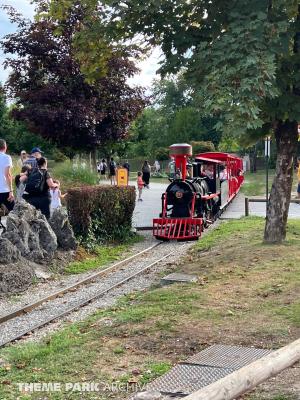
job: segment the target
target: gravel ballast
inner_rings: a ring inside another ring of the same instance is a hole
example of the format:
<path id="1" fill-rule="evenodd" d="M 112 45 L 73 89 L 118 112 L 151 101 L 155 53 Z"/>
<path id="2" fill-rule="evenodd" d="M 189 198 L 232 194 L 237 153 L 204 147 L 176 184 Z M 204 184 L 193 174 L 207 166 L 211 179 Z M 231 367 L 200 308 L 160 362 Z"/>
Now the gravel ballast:
<path id="1" fill-rule="evenodd" d="M 153 284 L 157 278 L 158 274 L 166 268 L 166 266 L 176 262 L 194 243 L 187 242 L 183 243 L 172 242 L 164 243 L 159 246 L 126 264 L 122 265 L 119 269 L 96 281 L 83 286 L 76 291 L 67 293 L 63 296 L 47 302 L 27 314 L 23 315 L 1 324 L 1 329 L 0 344 L 9 340 L 28 331 L 32 331 L 35 326 L 56 316 L 78 305 L 84 300 L 95 294 L 106 290 L 113 285 L 134 274 L 141 270 L 150 264 L 169 254 L 169 256 L 157 265 L 153 266 L 150 271 L 145 272 L 107 293 L 91 303 L 70 313 L 64 317 L 32 333 L 27 337 L 21 340 L 37 340 L 49 333 L 60 328 L 64 322 L 69 321 L 74 322 L 82 320 L 100 308 L 108 307 L 112 305 L 122 296 L 129 293 L 146 289 Z M 31 303 L 39 298 L 77 282 L 87 276 L 91 275 L 91 273 L 67 278 L 57 284 L 35 289 L 35 295 L 25 294 L 18 304 L 14 304 L 14 309 L 18 308 L 22 305 L 26 304 L 26 299 Z M 135 245 L 135 253 L 149 247 L 157 242 L 148 233 L 144 242 Z M 12 306 L 11 301 L 6 301 L 1 303 L 1 315 L 12 311 Z"/>

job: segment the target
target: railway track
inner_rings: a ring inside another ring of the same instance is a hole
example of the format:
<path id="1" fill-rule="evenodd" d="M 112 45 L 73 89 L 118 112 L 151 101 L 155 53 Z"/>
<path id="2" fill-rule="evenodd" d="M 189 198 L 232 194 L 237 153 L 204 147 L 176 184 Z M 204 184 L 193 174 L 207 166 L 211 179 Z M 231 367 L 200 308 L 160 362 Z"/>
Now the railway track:
<path id="1" fill-rule="evenodd" d="M 168 244 L 158 243 L 103 270 L 97 272 L 78 282 L 21 307 L 7 314 L 0 317 L 0 348 L 23 337 L 89 304 L 97 300 L 108 293 L 148 271 L 153 267 L 173 254 Z M 163 253 L 156 256 L 156 252 L 151 251 L 159 246 L 166 249 Z M 135 264 L 131 265 L 124 266 L 141 258 L 142 266 L 135 268 Z M 103 279 L 99 283 L 99 277 Z M 44 310 L 47 311 L 43 317 Z"/>

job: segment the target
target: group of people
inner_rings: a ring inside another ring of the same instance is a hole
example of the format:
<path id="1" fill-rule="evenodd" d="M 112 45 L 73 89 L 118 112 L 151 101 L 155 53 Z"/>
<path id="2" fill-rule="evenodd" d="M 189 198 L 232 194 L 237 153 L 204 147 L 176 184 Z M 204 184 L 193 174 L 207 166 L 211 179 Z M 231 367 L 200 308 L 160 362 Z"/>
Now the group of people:
<path id="1" fill-rule="evenodd" d="M 61 194 L 59 181 L 51 178 L 47 168 L 47 159 L 43 157 L 43 153 L 40 148 L 36 147 L 31 150 L 29 155 L 23 150 L 17 164 L 20 169 L 20 173 L 16 175 L 15 179 L 16 189 L 16 196 L 17 200 L 25 200 L 39 210 L 49 219 L 52 211 L 57 208 L 61 207 L 61 199 L 67 196 Z M 0 207 L 3 203 L 9 212 L 14 208 L 15 202 L 15 198 L 13 188 L 13 180 L 12 169 L 13 165 L 11 156 L 7 155 L 7 145 L 4 139 L 0 139 Z"/>
<path id="2" fill-rule="evenodd" d="M 112 156 L 109 161 L 103 158 L 102 160 L 97 162 L 97 171 L 99 175 L 101 181 L 102 178 L 106 179 L 110 179 L 111 185 L 116 185 L 116 180 L 117 172 L 119 168 L 125 168 L 128 173 L 128 178 L 130 173 L 130 165 L 127 159 L 123 164 L 116 163 Z M 152 167 L 146 159 L 142 166 L 141 171 L 138 171 L 137 176 L 137 184 L 139 196 L 138 197 L 138 201 L 142 201 L 142 192 L 144 187 L 149 188 Z M 160 172 L 160 163 L 156 160 L 153 167 L 155 173 Z"/>
<path id="3" fill-rule="evenodd" d="M 130 165 L 128 161 L 127 161 L 121 166 L 120 163 L 116 163 L 113 157 L 111 157 L 108 163 L 104 158 L 100 161 L 97 162 L 97 171 L 99 175 L 101 181 L 101 178 L 108 179 L 109 177 L 111 184 L 112 185 L 116 185 L 116 180 L 117 170 L 121 167 L 127 169 L 128 173 L 128 177 L 129 175 L 130 169 Z"/>

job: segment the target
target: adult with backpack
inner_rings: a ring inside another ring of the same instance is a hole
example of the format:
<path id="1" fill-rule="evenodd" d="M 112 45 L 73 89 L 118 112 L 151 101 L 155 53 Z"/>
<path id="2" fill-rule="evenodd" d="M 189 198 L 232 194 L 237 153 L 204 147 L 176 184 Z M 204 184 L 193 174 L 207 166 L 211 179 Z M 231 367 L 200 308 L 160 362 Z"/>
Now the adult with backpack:
<path id="1" fill-rule="evenodd" d="M 50 205 L 51 201 L 50 188 L 56 188 L 57 186 L 53 181 L 47 169 L 47 161 L 44 157 L 40 157 L 42 158 L 37 159 L 37 168 L 32 169 L 28 171 L 26 175 L 20 177 L 20 181 L 26 183 L 25 190 L 23 197 L 26 201 L 42 212 L 48 220 L 50 217 Z"/>

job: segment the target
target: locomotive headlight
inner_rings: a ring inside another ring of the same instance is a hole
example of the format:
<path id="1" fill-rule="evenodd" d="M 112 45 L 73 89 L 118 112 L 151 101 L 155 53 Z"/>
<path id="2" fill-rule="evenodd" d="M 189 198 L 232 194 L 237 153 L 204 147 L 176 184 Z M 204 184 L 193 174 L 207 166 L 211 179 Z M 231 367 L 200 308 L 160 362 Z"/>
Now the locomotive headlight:
<path id="1" fill-rule="evenodd" d="M 182 199 L 183 197 L 183 192 L 179 191 L 178 190 L 175 194 L 176 198 L 178 199 Z"/>

